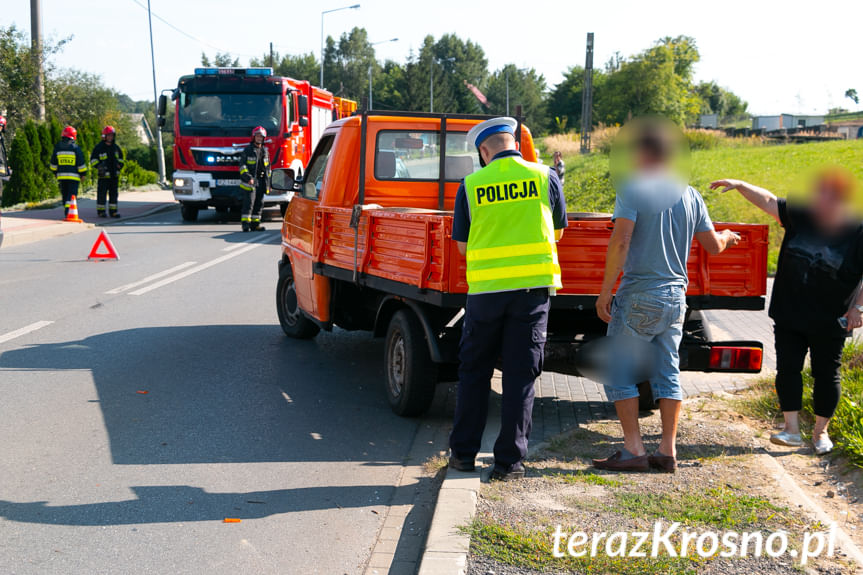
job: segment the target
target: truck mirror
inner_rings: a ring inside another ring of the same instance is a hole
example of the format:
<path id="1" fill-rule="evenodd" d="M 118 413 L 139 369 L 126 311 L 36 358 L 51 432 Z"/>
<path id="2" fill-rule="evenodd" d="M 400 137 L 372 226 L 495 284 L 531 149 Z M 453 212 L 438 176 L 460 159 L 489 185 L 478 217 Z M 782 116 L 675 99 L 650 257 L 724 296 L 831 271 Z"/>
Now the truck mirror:
<path id="1" fill-rule="evenodd" d="M 302 117 L 304 116 L 308 116 L 309 112 L 308 105 L 308 97 L 305 95 L 298 95 L 298 115 Z"/>
<path id="2" fill-rule="evenodd" d="M 274 190 L 287 192 L 294 191 L 295 187 L 295 183 L 292 170 L 286 169 L 273 169 L 271 177 L 271 186 Z"/>
<path id="3" fill-rule="evenodd" d="M 163 94 L 159 96 L 157 110 L 157 115 L 160 117 L 164 117 L 166 113 L 167 103 L 167 96 Z"/>
<path id="4" fill-rule="evenodd" d="M 307 117 L 300 117 L 299 120 L 299 126 L 303 127 L 307 127 L 309 123 Z"/>

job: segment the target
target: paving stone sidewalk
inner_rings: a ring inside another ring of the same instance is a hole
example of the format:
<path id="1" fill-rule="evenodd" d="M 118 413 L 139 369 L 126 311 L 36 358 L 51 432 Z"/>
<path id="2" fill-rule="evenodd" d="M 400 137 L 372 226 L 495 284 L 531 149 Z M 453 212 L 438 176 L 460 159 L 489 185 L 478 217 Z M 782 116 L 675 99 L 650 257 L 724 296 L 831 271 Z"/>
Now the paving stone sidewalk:
<path id="1" fill-rule="evenodd" d="M 535 444 L 590 420 L 615 418 L 613 406 L 607 401 L 604 386 L 587 378 L 547 372 L 542 374 L 537 386 L 533 414 L 533 427 L 530 441 Z M 717 310 L 705 313 L 711 329 L 713 340 L 757 340 L 764 344 L 764 365 L 762 375 L 775 369 L 775 351 L 773 347 L 772 321 L 765 311 L 735 311 Z M 760 376 L 741 374 L 718 374 L 694 372 L 682 372 L 681 377 L 684 393 L 687 397 L 719 391 L 734 391 L 747 386 Z M 768 294 L 772 288 L 772 278 L 768 284 Z"/>

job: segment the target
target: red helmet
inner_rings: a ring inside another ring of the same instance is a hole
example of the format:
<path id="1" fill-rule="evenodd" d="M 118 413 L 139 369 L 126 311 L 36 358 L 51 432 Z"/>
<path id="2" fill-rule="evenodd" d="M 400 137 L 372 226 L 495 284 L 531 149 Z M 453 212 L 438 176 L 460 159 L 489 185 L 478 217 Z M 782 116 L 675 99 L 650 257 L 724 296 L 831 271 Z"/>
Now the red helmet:
<path id="1" fill-rule="evenodd" d="M 67 138 L 75 140 L 77 136 L 77 130 L 73 126 L 67 125 L 63 130 L 61 134 L 63 138 Z"/>
<path id="2" fill-rule="evenodd" d="M 267 133 L 266 129 L 262 126 L 256 126 L 252 131 L 252 135 L 253 139 L 256 135 L 260 134 L 265 138 L 267 137 Z"/>
<path id="3" fill-rule="evenodd" d="M 0 128 L 4 128 L 6 126 L 7 122 L 5 117 L 1 115 L 0 116 Z"/>
<path id="4" fill-rule="evenodd" d="M 108 134 L 113 135 L 117 132 L 116 131 L 114 127 L 110 125 L 106 125 L 103 129 L 101 133 L 102 137 L 105 138 Z"/>

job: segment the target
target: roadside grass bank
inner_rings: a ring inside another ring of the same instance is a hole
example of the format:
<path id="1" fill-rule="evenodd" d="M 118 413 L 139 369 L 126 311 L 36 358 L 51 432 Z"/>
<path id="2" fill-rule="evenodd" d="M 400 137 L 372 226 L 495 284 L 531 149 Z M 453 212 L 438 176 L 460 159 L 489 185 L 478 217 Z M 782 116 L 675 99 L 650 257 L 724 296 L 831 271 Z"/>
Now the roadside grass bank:
<path id="1" fill-rule="evenodd" d="M 736 193 L 721 194 L 708 188 L 710 181 L 725 177 L 742 179 L 766 188 L 783 197 L 805 190 L 806 178 L 818 167 L 829 164 L 838 164 L 850 169 L 863 182 L 863 140 L 840 141 L 800 144 L 761 144 L 760 140 L 727 138 L 713 134 L 703 135 L 703 131 L 691 131 L 689 137 L 693 146 L 690 182 L 702 193 L 715 221 L 762 223 L 770 225 L 770 260 L 771 272 L 775 270 L 775 263 L 782 237 L 781 228 L 775 222 Z M 551 164 L 551 153 L 558 148 L 562 151 L 566 165 L 565 193 L 570 211 L 612 212 L 614 203 L 614 191 L 610 181 L 608 154 L 599 152 L 583 155 L 578 153 L 577 135 L 554 135 L 543 139 L 540 146 L 545 163 Z"/>
<path id="2" fill-rule="evenodd" d="M 734 406 L 740 397 L 725 395 L 686 400 L 680 427 L 678 474 L 627 474 L 593 470 L 589 459 L 606 456 L 620 446 L 620 430 L 617 421 L 594 421 L 554 438 L 529 459 L 527 478 L 516 482 L 483 484 L 475 521 L 463 528 L 472 536 L 467 575 L 529 575 L 566 573 L 600 575 L 672 574 L 723 575 L 737 573 L 755 575 L 788 575 L 806 573 L 832 575 L 856 573 L 854 565 L 839 550 L 831 557 L 824 553 L 801 564 L 806 533 L 827 533 L 827 528 L 777 489 L 773 471 L 763 465 L 765 439 Z M 753 537 L 732 556 L 706 552 L 686 536 L 714 533 L 721 537 L 729 532 Z M 757 533 L 765 541 L 775 532 L 787 533 L 788 552 L 775 557 L 756 553 Z M 658 413 L 640 420 L 649 452 L 658 444 L 661 428 Z M 660 546 L 657 555 L 652 557 L 652 543 L 657 525 L 666 530 L 678 522 L 679 527 L 670 538 L 675 554 Z M 651 533 L 644 557 L 618 554 L 622 547 L 631 552 L 635 544 L 634 533 Z M 587 552 L 583 556 L 569 555 L 567 537 L 583 532 L 589 539 L 576 549 Z M 594 555 L 591 546 L 595 534 L 604 534 Z M 627 534 L 625 544 L 618 535 L 611 544 L 608 538 L 616 533 Z M 564 533 L 555 550 L 556 533 Z"/>
<path id="3" fill-rule="evenodd" d="M 842 456 L 847 463 L 859 469 L 863 469 L 863 341 L 854 341 L 845 346 L 843 353 L 841 377 L 842 395 L 836 412 L 830 424 L 829 433 L 835 445 L 835 453 Z M 765 379 L 750 388 L 738 402 L 742 411 L 753 417 L 773 423 L 781 423 L 782 416 L 772 379 Z M 801 414 L 801 429 L 805 437 L 810 438 L 814 419 L 812 396 L 813 381 L 808 366 L 803 377 L 804 385 L 803 410 Z"/>
<path id="4" fill-rule="evenodd" d="M 51 209 L 62 205 L 62 199 L 59 195 L 57 196 L 34 202 L 23 202 L 2 208 L 4 212 L 20 211 L 25 210 L 38 210 Z M 119 191 L 121 194 L 125 192 L 138 192 L 157 191 L 163 189 L 157 184 L 144 184 L 146 185 L 122 187 Z M 79 199 L 83 198 L 92 199 L 96 199 L 97 193 L 95 186 L 82 190 L 76 197 Z"/>

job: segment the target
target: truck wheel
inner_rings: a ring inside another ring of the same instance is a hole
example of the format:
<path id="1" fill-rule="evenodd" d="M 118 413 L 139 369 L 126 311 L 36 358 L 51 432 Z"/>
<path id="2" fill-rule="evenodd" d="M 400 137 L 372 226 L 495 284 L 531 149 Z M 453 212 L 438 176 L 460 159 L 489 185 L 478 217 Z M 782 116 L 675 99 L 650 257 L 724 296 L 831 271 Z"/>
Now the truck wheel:
<path id="1" fill-rule="evenodd" d="M 189 222 L 193 222 L 197 220 L 199 211 L 198 207 L 190 205 L 186 203 L 181 203 L 181 210 L 182 220 Z"/>
<path id="2" fill-rule="evenodd" d="M 396 312 L 391 319 L 386 336 L 385 358 L 386 374 L 386 393 L 392 409 L 398 416 L 413 416 L 420 415 L 427 411 L 433 400 L 437 375 L 437 366 L 431 360 L 422 327 L 413 312 L 403 309 Z"/>
<path id="3" fill-rule="evenodd" d="M 639 398 L 639 411 L 644 412 L 651 412 L 657 409 L 658 407 L 653 395 L 652 388 L 649 382 L 642 382 L 638 384 Z"/>
<path id="4" fill-rule="evenodd" d="M 278 316 L 282 328 L 287 336 L 297 339 L 311 339 L 319 333 L 320 328 L 302 314 L 299 307 L 291 268 L 289 264 L 285 264 L 280 267 L 276 298 Z"/>

